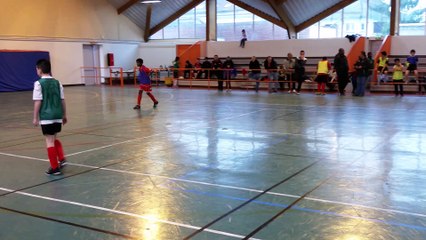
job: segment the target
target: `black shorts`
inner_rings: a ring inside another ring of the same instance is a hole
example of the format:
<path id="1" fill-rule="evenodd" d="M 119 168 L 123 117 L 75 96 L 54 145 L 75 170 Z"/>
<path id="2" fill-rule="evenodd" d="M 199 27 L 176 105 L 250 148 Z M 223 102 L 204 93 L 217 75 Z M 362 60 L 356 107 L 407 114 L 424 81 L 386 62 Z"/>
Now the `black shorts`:
<path id="1" fill-rule="evenodd" d="M 328 81 L 329 75 L 323 74 L 319 74 L 321 75 L 317 75 L 316 80 L 316 82 L 321 83 L 326 83 Z"/>
<path id="2" fill-rule="evenodd" d="M 388 71 L 388 68 L 387 67 L 379 66 L 378 69 L 379 72 L 383 72 L 383 73 Z"/>
<path id="3" fill-rule="evenodd" d="M 41 127 L 43 135 L 55 135 L 57 133 L 61 132 L 62 123 L 53 123 L 51 124 L 41 125 Z"/>
<path id="4" fill-rule="evenodd" d="M 415 64 L 409 64 L 407 68 L 408 71 L 413 72 L 415 70 L 417 70 L 417 65 Z"/>

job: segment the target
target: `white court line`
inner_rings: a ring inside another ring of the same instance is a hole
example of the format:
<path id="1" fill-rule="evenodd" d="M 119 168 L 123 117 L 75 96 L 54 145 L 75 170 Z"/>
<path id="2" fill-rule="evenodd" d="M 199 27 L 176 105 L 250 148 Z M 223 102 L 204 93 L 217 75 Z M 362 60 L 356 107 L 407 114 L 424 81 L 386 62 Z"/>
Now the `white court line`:
<path id="1" fill-rule="evenodd" d="M 17 194 L 26 196 L 34 198 L 42 199 L 50 201 L 63 203 L 67 204 L 72 205 L 94 209 L 117 214 L 133 217 L 150 221 L 172 225 L 190 229 L 197 230 L 201 229 L 201 227 L 175 222 L 170 221 L 166 220 L 158 219 L 148 216 L 133 213 L 117 210 L 102 207 L 78 202 L 65 200 L 38 195 L 19 191 L 15 191 L 11 189 L 3 188 L 0 187 L 0 190 L 8 192 L 12 192 Z M 243 238 L 246 236 L 226 232 L 207 228 L 202 231 L 230 237 L 237 238 Z M 261 240 L 256 238 L 249 238 L 255 240 Z"/>
<path id="2" fill-rule="evenodd" d="M 151 174 L 135 172 L 130 171 L 107 168 L 92 166 L 91 165 L 77 164 L 68 162 L 68 165 L 78 166 L 83 167 L 95 169 L 95 168 L 99 168 L 99 170 L 121 173 L 151 177 L 161 178 L 174 181 L 191 183 L 196 184 L 209 186 L 230 189 L 245 191 L 260 193 L 264 192 L 263 190 L 226 185 L 209 183 L 205 182 L 190 180 L 183 179 Z M 400 214 L 426 218 L 426 214 L 417 213 L 397 210 L 370 206 L 358 204 L 335 201 L 309 197 L 305 197 L 304 199 L 316 202 L 320 202 L 334 204 L 367 209 Z M 48 160 L 38 158 L 0 152 L 0 155 L 10 156 L 13 157 L 34 160 L 43 161 L 48 162 Z M 264 194 L 279 196 L 284 197 L 294 198 L 298 199 L 302 196 L 281 193 L 269 191 Z"/>
<path id="3" fill-rule="evenodd" d="M 171 132 L 167 131 L 165 132 L 159 133 L 148 136 L 132 139 L 126 140 L 124 141 L 111 144 L 90 149 L 82 151 L 69 154 L 66 155 L 68 156 L 72 156 L 84 153 L 90 152 L 107 148 L 114 146 L 132 142 L 153 137 L 170 133 Z M 244 116 L 259 112 L 264 110 L 256 110 L 258 111 L 254 111 L 247 113 L 242 114 L 235 116 L 228 117 L 216 120 L 210 121 L 211 122 L 216 122 L 224 120 L 227 120 Z M 186 128 L 184 128 L 180 131 L 184 131 L 189 128 L 191 129 L 193 128 L 188 127 Z"/>

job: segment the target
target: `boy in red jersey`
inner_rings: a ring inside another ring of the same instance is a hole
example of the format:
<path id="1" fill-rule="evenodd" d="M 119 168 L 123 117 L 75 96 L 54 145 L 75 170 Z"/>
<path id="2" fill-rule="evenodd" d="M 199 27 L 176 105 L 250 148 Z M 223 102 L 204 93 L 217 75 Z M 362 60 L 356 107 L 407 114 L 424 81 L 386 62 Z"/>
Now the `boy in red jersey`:
<path id="1" fill-rule="evenodd" d="M 67 124 L 66 107 L 64 98 L 63 87 L 59 81 L 55 79 L 50 75 L 51 69 L 51 65 L 50 60 L 42 59 L 36 62 L 36 70 L 40 79 L 34 83 L 33 97 L 34 103 L 33 124 L 36 126 L 41 125 L 42 132 L 46 140 L 46 144 L 50 166 L 46 172 L 49 175 L 61 175 L 61 168 L 65 166 L 66 162 L 61 142 L 55 137 L 61 130 L 62 124 Z"/>
<path id="2" fill-rule="evenodd" d="M 140 85 L 137 100 L 137 105 L 132 109 L 140 109 L 141 102 L 143 91 L 145 91 L 149 97 L 150 97 L 154 104 L 153 107 L 156 108 L 159 102 L 157 101 L 152 93 L 151 84 L 151 80 L 149 76 L 150 71 L 151 70 L 143 65 L 143 60 L 139 57 L 136 61 L 139 71 L 138 80 Z"/>

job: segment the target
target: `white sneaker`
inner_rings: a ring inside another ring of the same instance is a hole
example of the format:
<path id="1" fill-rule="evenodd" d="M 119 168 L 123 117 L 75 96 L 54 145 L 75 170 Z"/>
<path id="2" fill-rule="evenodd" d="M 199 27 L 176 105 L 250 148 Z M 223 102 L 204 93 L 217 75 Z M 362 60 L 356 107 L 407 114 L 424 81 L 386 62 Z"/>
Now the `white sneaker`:
<path id="1" fill-rule="evenodd" d="M 290 90 L 288 92 L 290 95 L 292 91 Z"/>
<path id="2" fill-rule="evenodd" d="M 297 93 L 298 92 L 294 89 L 293 88 L 293 93 Z"/>

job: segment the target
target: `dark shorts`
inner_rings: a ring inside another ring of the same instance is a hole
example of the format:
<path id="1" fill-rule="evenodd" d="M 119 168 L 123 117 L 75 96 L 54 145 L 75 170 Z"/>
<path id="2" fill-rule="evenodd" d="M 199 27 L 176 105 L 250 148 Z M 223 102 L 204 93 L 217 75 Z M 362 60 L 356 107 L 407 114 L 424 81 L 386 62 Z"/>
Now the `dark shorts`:
<path id="1" fill-rule="evenodd" d="M 417 65 L 415 64 L 409 64 L 407 68 L 408 71 L 413 72 L 415 70 L 417 70 Z"/>
<path id="2" fill-rule="evenodd" d="M 144 91 L 148 93 L 152 91 L 151 86 L 150 84 L 140 84 L 139 89 L 140 90 Z"/>
<path id="3" fill-rule="evenodd" d="M 55 135 L 57 133 L 61 132 L 62 123 L 53 123 L 51 124 L 41 125 L 41 127 L 43 135 Z"/>
<path id="4" fill-rule="evenodd" d="M 387 67 L 379 66 L 378 69 L 379 72 L 387 72 L 388 70 L 388 68 Z"/>
<path id="5" fill-rule="evenodd" d="M 321 83 L 326 83 L 328 81 L 329 75 L 325 74 L 319 74 L 321 75 L 317 75 L 316 80 L 316 82 Z"/>

